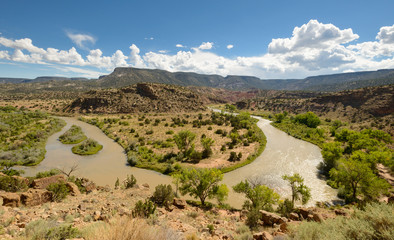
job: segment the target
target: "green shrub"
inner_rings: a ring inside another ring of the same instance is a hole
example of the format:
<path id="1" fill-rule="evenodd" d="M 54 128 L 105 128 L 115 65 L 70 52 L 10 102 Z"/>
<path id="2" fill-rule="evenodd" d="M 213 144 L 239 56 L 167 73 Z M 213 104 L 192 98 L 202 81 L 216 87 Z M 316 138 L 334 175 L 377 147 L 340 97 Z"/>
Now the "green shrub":
<path id="1" fill-rule="evenodd" d="M 75 154 L 82 155 L 91 155 L 95 154 L 101 150 L 104 147 L 101 145 L 96 141 L 92 139 L 87 139 L 87 140 L 77 145 L 72 148 L 72 152 Z"/>
<path id="2" fill-rule="evenodd" d="M 23 191 L 27 189 L 28 187 L 25 181 L 9 176 L 0 176 L 0 190 L 3 190 L 7 192 L 14 192 Z"/>
<path id="3" fill-rule="evenodd" d="M 316 128 L 321 122 L 318 116 L 312 112 L 308 112 L 304 114 L 298 114 L 294 119 L 294 121 L 305 125 L 311 128 Z"/>
<path id="4" fill-rule="evenodd" d="M 66 198 L 69 193 L 69 190 L 65 182 L 57 182 L 59 183 L 54 183 L 50 184 L 47 188 L 47 190 L 52 192 L 52 200 L 58 202 Z"/>
<path id="5" fill-rule="evenodd" d="M 125 189 L 127 189 L 131 188 L 135 185 L 137 181 L 135 177 L 132 175 L 127 175 L 127 178 L 123 181 L 123 185 Z"/>
<path id="6" fill-rule="evenodd" d="M 39 219 L 41 220 L 32 221 L 26 225 L 25 234 L 29 239 L 34 240 L 43 240 L 41 239 L 50 240 L 62 240 L 75 238 L 82 237 L 82 235 L 77 229 L 72 227 L 72 225 L 68 225 L 64 224 L 60 225 L 53 221 L 47 221 Z"/>
<path id="7" fill-rule="evenodd" d="M 169 131 L 164 132 L 168 135 L 174 134 L 174 131 L 173 130 L 169 130 Z"/>
<path id="8" fill-rule="evenodd" d="M 151 198 L 152 201 L 159 206 L 169 207 L 171 205 L 174 198 L 174 193 L 171 185 L 167 185 L 161 184 L 157 186 L 156 185 L 155 191 L 153 194 L 153 196 Z"/>
<path id="9" fill-rule="evenodd" d="M 213 234 L 214 232 L 214 225 L 212 224 L 208 224 L 207 227 L 210 234 Z"/>
<path id="10" fill-rule="evenodd" d="M 38 172 L 35 176 L 36 179 L 41 178 L 48 177 L 60 174 L 61 173 L 60 170 L 56 169 L 52 169 L 48 171 Z"/>
<path id="11" fill-rule="evenodd" d="M 72 125 L 69 130 L 68 130 L 60 136 L 59 135 L 59 139 L 62 143 L 67 144 L 75 144 L 79 143 L 83 141 L 87 138 L 80 127 L 75 125 Z"/>
<path id="12" fill-rule="evenodd" d="M 260 220 L 261 216 L 261 215 L 258 209 L 252 208 L 249 212 L 248 210 L 247 216 L 246 225 L 250 227 L 252 229 L 256 229 L 258 226 L 258 221 Z"/>
<path id="13" fill-rule="evenodd" d="M 136 203 L 134 208 L 132 212 L 132 216 L 134 217 L 138 217 L 147 218 L 155 212 L 156 208 L 155 204 L 151 201 L 147 199 L 144 203 L 140 200 Z"/>

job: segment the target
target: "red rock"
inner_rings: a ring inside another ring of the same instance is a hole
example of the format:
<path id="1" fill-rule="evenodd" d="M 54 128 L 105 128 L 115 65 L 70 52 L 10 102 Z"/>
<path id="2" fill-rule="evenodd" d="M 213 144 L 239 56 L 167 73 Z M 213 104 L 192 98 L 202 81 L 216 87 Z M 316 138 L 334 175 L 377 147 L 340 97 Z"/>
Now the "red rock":
<path id="1" fill-rule="evenodd" d="M 289 219 L 295 221 L 299 221 L 300 220 L 298 214 L 296 213 L 290 213 L 289 215 Z"/>
<path id="2" fill-rule="evenodd" d="M 177 208 L 184 209 L 187 205 L 186 201 L 182 199 L 178 198 L 174 198 L 173 203 L 173 205 L 177 207 Z"/>
<path id="3" fill-rule="evenodd" d="M 313 213 L 313 220 L 317 222 L 323 222 L 324 220 L 324 219 L 322 215 L 323 214 L 317 213 Z"/>
<path id="4" fill-rule="evenodd" d="M 283 219 L 278 215 L 274 213 L 269 212 L 264 210 L 261 210 L 259 211 L 261 215 L 261 220 L 265 223 L 263 224 L 272 226 L 274 224 L 279 224 L 285 222 L 285 220 Z"/>
<path id="5" fill-rule="evenodd" d="M 8 192 L 0 192 L 0 198 L 4 199 L 3 200 L 3 206 L 15 207 L 19 207 L 21 203 L 20 200 L 20 194 L 16 193 Z"/>
<path id="6" fill-rule="evenodd" d="M 258 240 L 273 240 L 274 238 L 271 234 L 265 231 L 264 232 L 254 233 L 253 235 L 253 239 Z"/>
<path id="7" fill-rule="evenodd" d="M 66 185 L 69 190 L 71 195 L 74 196 L 79 195 L 80 193 L 78 186 L 75 183 L 71 182 L 67 182 Z"/>
<path id="8" fill-rule="evenodd" d="M 35 206 L 40 205 L 44 203 L 49 202 L 52 200 L 52 193 L 49 191 L 42 189 L 29 189 L 28 191 L 21 194 L 20 199 L 23 204 L 30 207 L 31 206 Z"/>
<path id="9" fill-rule="evenodd" d="M 59 181 L 66 182 L 65 176 L 63 175 L 57 175 L 53 176 L 42 178 L 37 179 L 33 180 L 32 187 L 36 189 L 45 189 L 51 184 L 59 182 Z"/>

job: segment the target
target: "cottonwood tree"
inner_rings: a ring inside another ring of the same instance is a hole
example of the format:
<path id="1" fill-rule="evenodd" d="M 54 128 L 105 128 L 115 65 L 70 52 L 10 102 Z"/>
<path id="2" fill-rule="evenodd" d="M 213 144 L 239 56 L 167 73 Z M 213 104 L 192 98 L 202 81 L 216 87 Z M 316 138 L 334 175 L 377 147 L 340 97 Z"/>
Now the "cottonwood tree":
<path id="1" fill-rule="evenodd" d="M 307 203 L 310 199 L 311 197 L 310 188 L 303 184 L 304 180 L 298 173 L 293 174 L 295 175 L 289 176 L 291 175 L 286 175 L 282 176 L 282 179 L 288 181 L 291 187 L 292 193 L 292 197 L 291 201 L 293 207 L 294 205 L 296 200 L 301 200 L 303 205 Z"/>
<path id="2" fill-rule="evenodd" d="M 181 131 L 173 137 L 176 144 L 180 152 L 182 152 L 184 155 L 186 157 L 192 153 L 194 149 L 194 146 L 193 142 L 196 136 L 195 134 L 187 130 L 185 131 Z"/>
<path id="3" fill-rule="evenodd" d="M 211 150 L 211 146 L 215 143 L 213 142 L 215 141 L 210 138 L 204 137 L 206 138 L 201 138 L 201 143 L 204 149 L 202 153 L 202 157 L 205 158 L 206 158 L 210 157 L 213 153 L 212 148 Z"/>
<path id="4" fill-rule="evenodd" d="M 367 162 L 361 162 L 357 160 L 350 159 L 344 160 L 339 163 L 338 169 L 332 169 L 330 172 L 330 176 L 335 183 L 344 188 L 347 202 L 358 201 L 358 198 L 362 198 L 367 201 L 373 199 L 377 197 L 381 194 L 387 191 L 390 187 L 388 183 L 382 179 L 380 179 L 375 175 Z"/>
<path id="5" fill-rule="evenodd" d="M 260 209 L 268 210 L 272 210 L 272 206 L 277 203 L 280 197 L 275 191 L 264 185 L 257 184 L 253 184 L 249 183 L 250 182 L 246 180 L 242 181 L 233 187 L 234 191 L 238 193 L 243 193 L 247 199 L 244 203 L 243 207 L 248 210 L 255 209 L 262 210 Z"/>
<path id="6" fill-rule="evenodd" d="M 216 198 L 222 202 L 227 195 L 228 191 L 227 186 L 223 184 L 219 186 L 219 182 L 223 179 L 223 174 L 220 170 L 216 169 L 196 169 L 186 169 L 182 171 L 180 175 L 176 175 L 179 181 L 179 190 L 182 195 L 188 194 L 192 197 L 200 199 L 202 206 L 205 206 L 206 199 Z"/>

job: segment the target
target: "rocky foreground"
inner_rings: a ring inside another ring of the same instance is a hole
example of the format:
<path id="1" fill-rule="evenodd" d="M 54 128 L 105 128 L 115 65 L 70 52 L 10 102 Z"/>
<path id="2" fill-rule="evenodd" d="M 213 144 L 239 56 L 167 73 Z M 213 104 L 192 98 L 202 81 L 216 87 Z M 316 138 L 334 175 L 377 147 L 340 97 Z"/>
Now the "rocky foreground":
<path id="1" fill-rule="evenodd" d="M 245 224 L 246 218 L 246 212 L 241 210 L 227 210 L 216 208 L 206 210 L 189 205 L 183 199 L 175 198 L 172 205 L 168 208 L 157 208 L 155 214 L 148 219 L 133 219 L 132 211 L 137 201 L 146 199 L 152 195 L 148 184 L 137 185 L 129 189 L 115 189 L 108 187 L 97 187 L 91 182 L 87 180 L 83 182 L 86 192 L 81 194 L 74 183 L 66 182 L 71 194 L 62 202 L 53 202 L 53 194 L 45 189 L 49 184 L 60 181 L 66 181 L 62 174 L 49 177 L 34 180 L 27 191 L 15 193 L 0 191 L 0 235 L 0 239 L 26 239 L 25 235 L 33 223 L 40 220 L 50 222 L 56 225 L 68 224 L 84 232 L 84 239 L 97 239 L 97 235 L 105 227 L 107 235 L 110 229 L 118 227 L 124 231 L 124 219 L 137 226 L 138 230 L 152 233 L 153 229 L 165 229 L 166 235 L 165 239 L 249 239 L 252 235 L 254 239 L 282 239 L 288 232 L 289 226 L 298 225 L 303 220 L 321 222 L 329 218 L 334 218 L 338 215 L 349 216 L 349 210 L 343 209 L 330 210 L 322 208 L 301 208 L 290 214 L 288 219 L 273 213 L 260 210 L 261 218 L 259 229 L 252 234 Z M 116 239 L 116 237 L 102 236 L 99 239 Z"/>

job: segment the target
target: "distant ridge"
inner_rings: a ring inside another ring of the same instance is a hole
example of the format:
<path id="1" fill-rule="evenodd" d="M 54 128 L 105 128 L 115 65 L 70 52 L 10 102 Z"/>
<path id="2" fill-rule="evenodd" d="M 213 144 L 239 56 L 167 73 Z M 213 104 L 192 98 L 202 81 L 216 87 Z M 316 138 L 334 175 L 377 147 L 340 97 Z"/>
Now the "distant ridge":
<path id="1" fill-rule="evenodd" d="M 137 83 L 144 82 L 161 83 L 185 86 L 201 86 L 219 88 L 231 90 L 263 89 L 272 90 L 291 90 L 314 91 L 338 91 L 354 89 L 366 87 L 394 84 L 394 69 L 336 74 L 328 75 L 314 76 L 303 79 L 272 79 L 264 80 L 251 76 L 239 76 L 231 75 L 224 77 L 217 75 L 208 75 L 189 72 L 169 72 L 164 70 L 150 69 L 126 68 L 116 68 L 113 72 L 106 76 L 102 76 L 97 82 L 100 87 L 108 88 L 109 87 L 122 87 Z"/>
<path id="2" fill-rule="evenodd" d="M 314 91 L 321 92 L 331 92 L 394 84 L 394 69 L 336 74 L 307 77 L 303 79 L 261 79 L 251 76 L 240 76 L 232 75 L 226 76 L 201 74 L 190 72 L 172 72 L 156 69 L 143 69 L 127 67 L 115 68 L 112 73 L 108 75 L 102 76 L 98 79 L 89 80 L 85 78 L 39 77 L 34 79 L 16 78 L 0 78 L 0 83 L 9 84 L 9 83 L 22 84 L 19 86 L 7 86 L 8 91 L 17 92 L 21 91 L 22 89 L 41 90 L 45 89 L 51 91 L 55 90 L 72 91 L 76 89 L 85 90 L 101 88 L 119 88 L 129 86 L 138 83 L 156 83 L 169 84 L 181 86 L 189 86 L 219 88 L 238 91 L 255 89 L 272 90 Z M 47 81 L 52 83 L 50 85 L 46 85 Z"/>
<path id="3" fill-rule="evenodd" d="M 56 81 L 71 81 L 69 80 L 76 81 L 81 81 L 87 80 L 89 79 L 80 77 L 72 78 L 62 77 L 54 76 L 41 76 L 34 79 L 24 78 L 0 78 L 0 83 L 13 83 L 17 84 L 22 83 L 33 83 L 37 82 Z"/>

